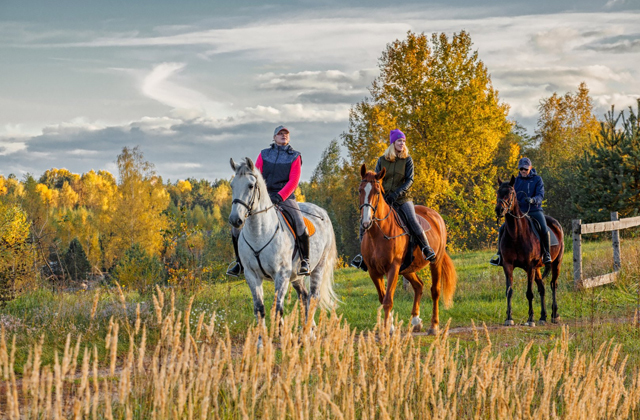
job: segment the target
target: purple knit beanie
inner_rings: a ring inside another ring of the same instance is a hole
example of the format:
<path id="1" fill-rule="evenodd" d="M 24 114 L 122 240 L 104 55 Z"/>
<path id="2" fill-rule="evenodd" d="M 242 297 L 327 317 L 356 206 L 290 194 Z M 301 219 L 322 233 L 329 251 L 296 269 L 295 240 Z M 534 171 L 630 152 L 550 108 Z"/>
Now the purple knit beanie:
<path id="1" fill-rule="evenodd" d="M 390 144 L 392 144 L 397 140 L 401 138 L 405 138 L 406 140 L 406 137 L 402 131 L 398 129 L 393 129 L 395 130 L 391 130 L 390 135 Z"/>

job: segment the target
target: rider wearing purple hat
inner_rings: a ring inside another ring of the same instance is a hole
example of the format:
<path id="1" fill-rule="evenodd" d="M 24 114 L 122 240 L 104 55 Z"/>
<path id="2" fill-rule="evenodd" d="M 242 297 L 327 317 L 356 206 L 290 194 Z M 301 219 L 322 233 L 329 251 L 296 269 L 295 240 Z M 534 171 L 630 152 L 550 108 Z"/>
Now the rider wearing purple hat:
<path id="1" fill-rule="evenodd" d="M 519 172 L 514 184 L 514 188 L 520 209 L 538 222 L 540 229 L 541 244 L 543 249 L 543 264 L 550 264 L 552 260 L 550 254 L 550 235 L 548 230 L 546 220 L 542 208 L 542 202 L 544 198 L 544 186 L 542 178 L 538 175 L 529 158 L 525 157 L 520 159 L 518 164 Z M 490 260 L 490 264 L 498 266 L 502 266 L 502 257 L 500 253 L 499 246 L 504 229 L 504 224 L 499 228 L 498 249 L 498 253 Z"/>
<path id="2" fill-rule="evenodd" d="M 382 185 L 385 192 L 384 198 L 387 203 L 396 209 L 406 224 L 412 236 L 417 242 L 426 260 L 433 261 L 437 256 L 430 246 L 428 239 L 417 219 L 410 189 L 414 181 L 414 164 L 406 146 L 406 137 L 400 129 L 395 129 L 390 131 L 390 145 L 377 162 L 375 172 L 377 173 L 386 167 L 386 175 L 382 181 Z M 359 253 L 350 264 L 355 267 L 367 270 Z M 360 237 L 362 241 L 363 232 L 361 227 Z"/>

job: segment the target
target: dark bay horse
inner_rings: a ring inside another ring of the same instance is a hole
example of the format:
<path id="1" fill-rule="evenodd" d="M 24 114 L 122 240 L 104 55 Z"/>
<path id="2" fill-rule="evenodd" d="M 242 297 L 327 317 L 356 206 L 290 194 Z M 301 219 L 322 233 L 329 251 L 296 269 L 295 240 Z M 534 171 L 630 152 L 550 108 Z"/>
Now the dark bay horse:
<path id="1" fill-rule="evenodd" d="M 540 296 L 541 306 L 540 324 L 544 324 L 547 320 L 545 305 L 545 287 L 543 281 L 548 271 L 541 276 L 539 269 L 544 266 L 542 262 L 542 250 L 540 241 L 536 236 L 525 214 L 521 212 L 515 190 L 513 186 L 516 178 L 512 176 L 509 182 L 504 182 L 498 177 L 497 203 L 495 208 L 496 216 L 505 218 L 505 229 L 499 247 L 502 257 L 503 268 L 506 278 L 507 317 L 504 325 L 508 326 L 513 325 L 511 301 L 513 290 L 513 268 L 522 268 L 527 274 L 528 282 L 526 296 L 529 303 L 528 320 L 525 325 L 535 326 L 533 315 L 533 296 L 532 285 L 535 280 Z M 551 267 L 552 276 L 550 284 L 553 296 L 551 322 L 556 324 L 559 320 L 556 296 L 557 283 L 564 251 L 563 232 L 562 228 L 558 221 L 545 214 L 546 221 L 549 228 L 556 236 L 559 244 L 551 246 L 550 252 L 552 260 Z"/>
<path id="2" fill-rule="evenodd" d="M 422 329 L 422 321 L 419 316 L 420 312 L 420 302 L 423 291 L 423 282 L 417 275 L 418 271 L 430 264 L 432 281 L 431 292 L 433 304 L 431 323 L 428 333 L 437 335 L 439 326 L 438 304 L 441 293 L 446 307 L 451 307 L 457 280 L 457 275 L 452 261 L 446 252 L 446 229 L 442 217 L 432 209 L 417 205 L 415 207 L 416 214 L 421 216 L 428 221 L 432 228 L 426 232 L 430 244 L 438 257 L 431 263 L 424 259 L 419 247 L 414 248 L 412 264 L 400 271 L 409 243 L 409 236 L 399 224 L 396 211 L 386 203 L 383 197 L 384 192 L 380 180 L 384 178 L 386 172 L 384 168 L 378 173 L 366 170 L 364 163 L 361 168 L 362 180 L 359 187 L 359 198 L 361 213 L 361 224 L 365 231 L 361 244 L 361 253 L 368 268 L 369 274 L 378 292 L 379 300 L 385 310 L 385 322 L 389 322 L 390 312 L 393 307 L 393 299 L 399 275 L 404 276 L 410 283 L 414 290 L 414 299 L 411 323 L 414 333 Z M 386 291 L 383 283 L 385 274 L 387 278 Z M 394 332 L 392 323 L 389 331 Z"/>

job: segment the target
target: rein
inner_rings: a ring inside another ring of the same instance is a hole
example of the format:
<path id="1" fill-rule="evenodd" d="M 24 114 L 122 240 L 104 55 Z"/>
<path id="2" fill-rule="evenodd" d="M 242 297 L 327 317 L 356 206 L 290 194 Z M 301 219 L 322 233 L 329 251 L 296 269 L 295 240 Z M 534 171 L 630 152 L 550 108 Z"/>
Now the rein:
<path id="1" fill-rule="evenodd" d="M 364 207 L 370 207 L 372 210 L 372 221 L 378 228 L 382 233 L 384 238 L 387 240 L 395 239 L 409 234 L 404 229 L 401 225 L 403 232 L 402 234 L 390 237 L 385 234 L 384 230 L 380 226 L 378 222 L 386 220 L 395 210 L 390 204 L 389 207 L 389 211 L 385 217 L 381 218 L 375 218 L 381 195 L 381 191 L 376 194 L 376 205 L 374 206 L 367 202 L 363 204 L 359 207 L 361 211 Z M 379 183 L 379 181 L 363 181 L 361 182 L 368 183 Z M 366 229 L 367 232 L 370 229 Z"/>

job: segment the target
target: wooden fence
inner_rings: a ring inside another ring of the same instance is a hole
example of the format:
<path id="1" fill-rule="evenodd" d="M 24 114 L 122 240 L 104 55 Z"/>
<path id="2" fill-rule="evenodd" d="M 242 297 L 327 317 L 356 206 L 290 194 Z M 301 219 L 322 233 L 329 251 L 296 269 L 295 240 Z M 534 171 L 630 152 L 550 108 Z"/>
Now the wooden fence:
<path id="1" fill-rule="evenodd" d="M 574 282 L 577 287 L 586 288 L 594 287 L 610 283 L 615 281 L 621 265 L 619 230 L 637 226 L 640 226 L 640 217 L 635 217 L 622 219 L 618 219 L 618 212 L 611 212 L 611 222 L 606 222 L 587 224 L 582 224 L 580 220 L 572 220 L 573 243 Z M 605 232 L 612 231 L 613 261 L 613 272 L 603 275 L 585 279 L 582 278 L 582 234 Z"/>

